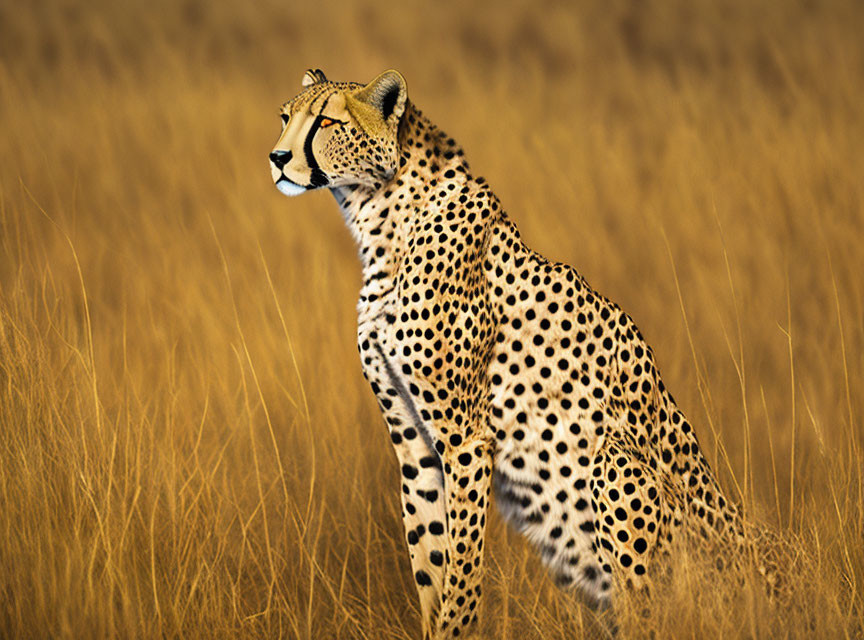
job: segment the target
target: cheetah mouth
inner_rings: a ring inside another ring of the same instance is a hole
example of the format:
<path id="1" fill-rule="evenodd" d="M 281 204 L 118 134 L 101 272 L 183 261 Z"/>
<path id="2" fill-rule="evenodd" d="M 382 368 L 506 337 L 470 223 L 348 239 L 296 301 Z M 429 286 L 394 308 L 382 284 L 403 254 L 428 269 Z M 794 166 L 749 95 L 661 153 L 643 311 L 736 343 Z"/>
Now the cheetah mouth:
<path id="1" fill-rule="evenodd" d="M 305 192 L 307 188 L 288 179 L 284 175 L 276 181 L 275 185 L 280 192 L 287 196 L 293 196 Z"/>

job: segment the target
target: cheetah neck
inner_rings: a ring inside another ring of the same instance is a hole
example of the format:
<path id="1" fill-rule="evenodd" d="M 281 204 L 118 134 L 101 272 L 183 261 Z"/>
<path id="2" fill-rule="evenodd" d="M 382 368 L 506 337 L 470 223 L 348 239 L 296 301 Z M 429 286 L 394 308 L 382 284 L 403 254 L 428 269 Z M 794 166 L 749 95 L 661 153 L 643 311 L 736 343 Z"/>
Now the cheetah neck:
<path id="1" fill-rule="evenodd" d="M 331 190 L 342 212 L 343 217 L 357 244 L 363 272 L 363 287 L 361 291 L 360 304 L 375 302 L 393 289 L 395 278 L 409 242 L 412 228 L 425 216 L 444 207 L 447 203 L 434 197 L 433 188 L 444 181 L 466 183 L 476 181 L 469 172 L 461 147 L 433 124 L 409 102 L 406 107 L 399 130 L 399 168 L 389 181 L 371 186 L 357 185 L 335 188 Z M 452 197 L 458 197 L 458 190 Z"/>

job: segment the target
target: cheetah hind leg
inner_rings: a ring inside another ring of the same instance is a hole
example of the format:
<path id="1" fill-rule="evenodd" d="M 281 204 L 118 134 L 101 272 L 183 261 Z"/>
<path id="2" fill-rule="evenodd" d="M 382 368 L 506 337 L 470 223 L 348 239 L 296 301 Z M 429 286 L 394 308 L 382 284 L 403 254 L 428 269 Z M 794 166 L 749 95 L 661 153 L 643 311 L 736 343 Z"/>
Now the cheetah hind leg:
<path id="1" fill-rule="evenodd" d="M 596 537 L 593 548 L 603 570 L 609 576 L 616 587 L 625 586 L 642 594 L 647 593 L 650 587 L 647 572 L 649 560 L 664 542 L 663 533 L 668 529 L 670 506 L 664 502 L 664 493 L 656 474 L 640 451 L 626 435 L 607 434 L 605 441 L 595 457 L 590 484 L 593 508 L 596 515 Z"/>

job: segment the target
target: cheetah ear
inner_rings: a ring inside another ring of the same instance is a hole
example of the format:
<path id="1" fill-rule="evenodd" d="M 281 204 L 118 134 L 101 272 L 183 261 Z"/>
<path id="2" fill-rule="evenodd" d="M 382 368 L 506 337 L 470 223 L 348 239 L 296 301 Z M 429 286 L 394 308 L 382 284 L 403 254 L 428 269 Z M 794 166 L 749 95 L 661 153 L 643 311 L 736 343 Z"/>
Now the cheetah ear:
<path id="1" fill-rule="evenodd" d="M 403 114 L 407 98 L 407 85 L 403 77 L 398 71 L 388 70 L 378 76 L 368 84 L 352 93 L 346 101 L 349 110 L 365 129 L 369 128 L 374 126 L 374 119 L 382 120 L 387 126 L 396 125 Z"/>
<path id="2" fill-rule="evenodd" d="M 319 69 L 307 69 L 302 80 L 302 86 L 307 87 L 318 83 L 327 82 L 327 79 L 323 72 Z"/>

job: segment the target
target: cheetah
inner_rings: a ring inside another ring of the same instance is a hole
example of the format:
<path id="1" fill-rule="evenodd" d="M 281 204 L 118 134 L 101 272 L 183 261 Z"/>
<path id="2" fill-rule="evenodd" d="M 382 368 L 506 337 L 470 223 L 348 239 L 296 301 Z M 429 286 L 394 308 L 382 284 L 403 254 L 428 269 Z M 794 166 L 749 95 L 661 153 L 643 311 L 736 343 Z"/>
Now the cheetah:
<path id="1" fill-rule="evenodd" d="M 275 186 L 287 196 L 327 187 L 333 195 L 358 246 L 363 278 L 358 304 L 358 346 L 363 371 L 383 414 L 400 468 L 404 532 L 420 602 L 423 638 L 453 638 L 475 633 L 482 590 L 484 535 L 492 492 L 502 516 L 535 546 L 556 581 L 603 608 L 619 585 L 644 586 L 652 560 L 680 536 L 740 542 L 745 527 L 737 506 L 726 498 L 701 451 L 693 429 L 662 382 L 653 353 L 629 315 L 593 289 L 573 267 L 549 260 L 527 247 L 485 180 L 472 174 L 460 146 L 426 118 L 408 99 L 405 79 L 396 71 L 386 71 L 367 84 L 329 81 L 320 70 L 306 71 L 302 92 L 281 107 L 282 132 L 268 159 Z"/>

